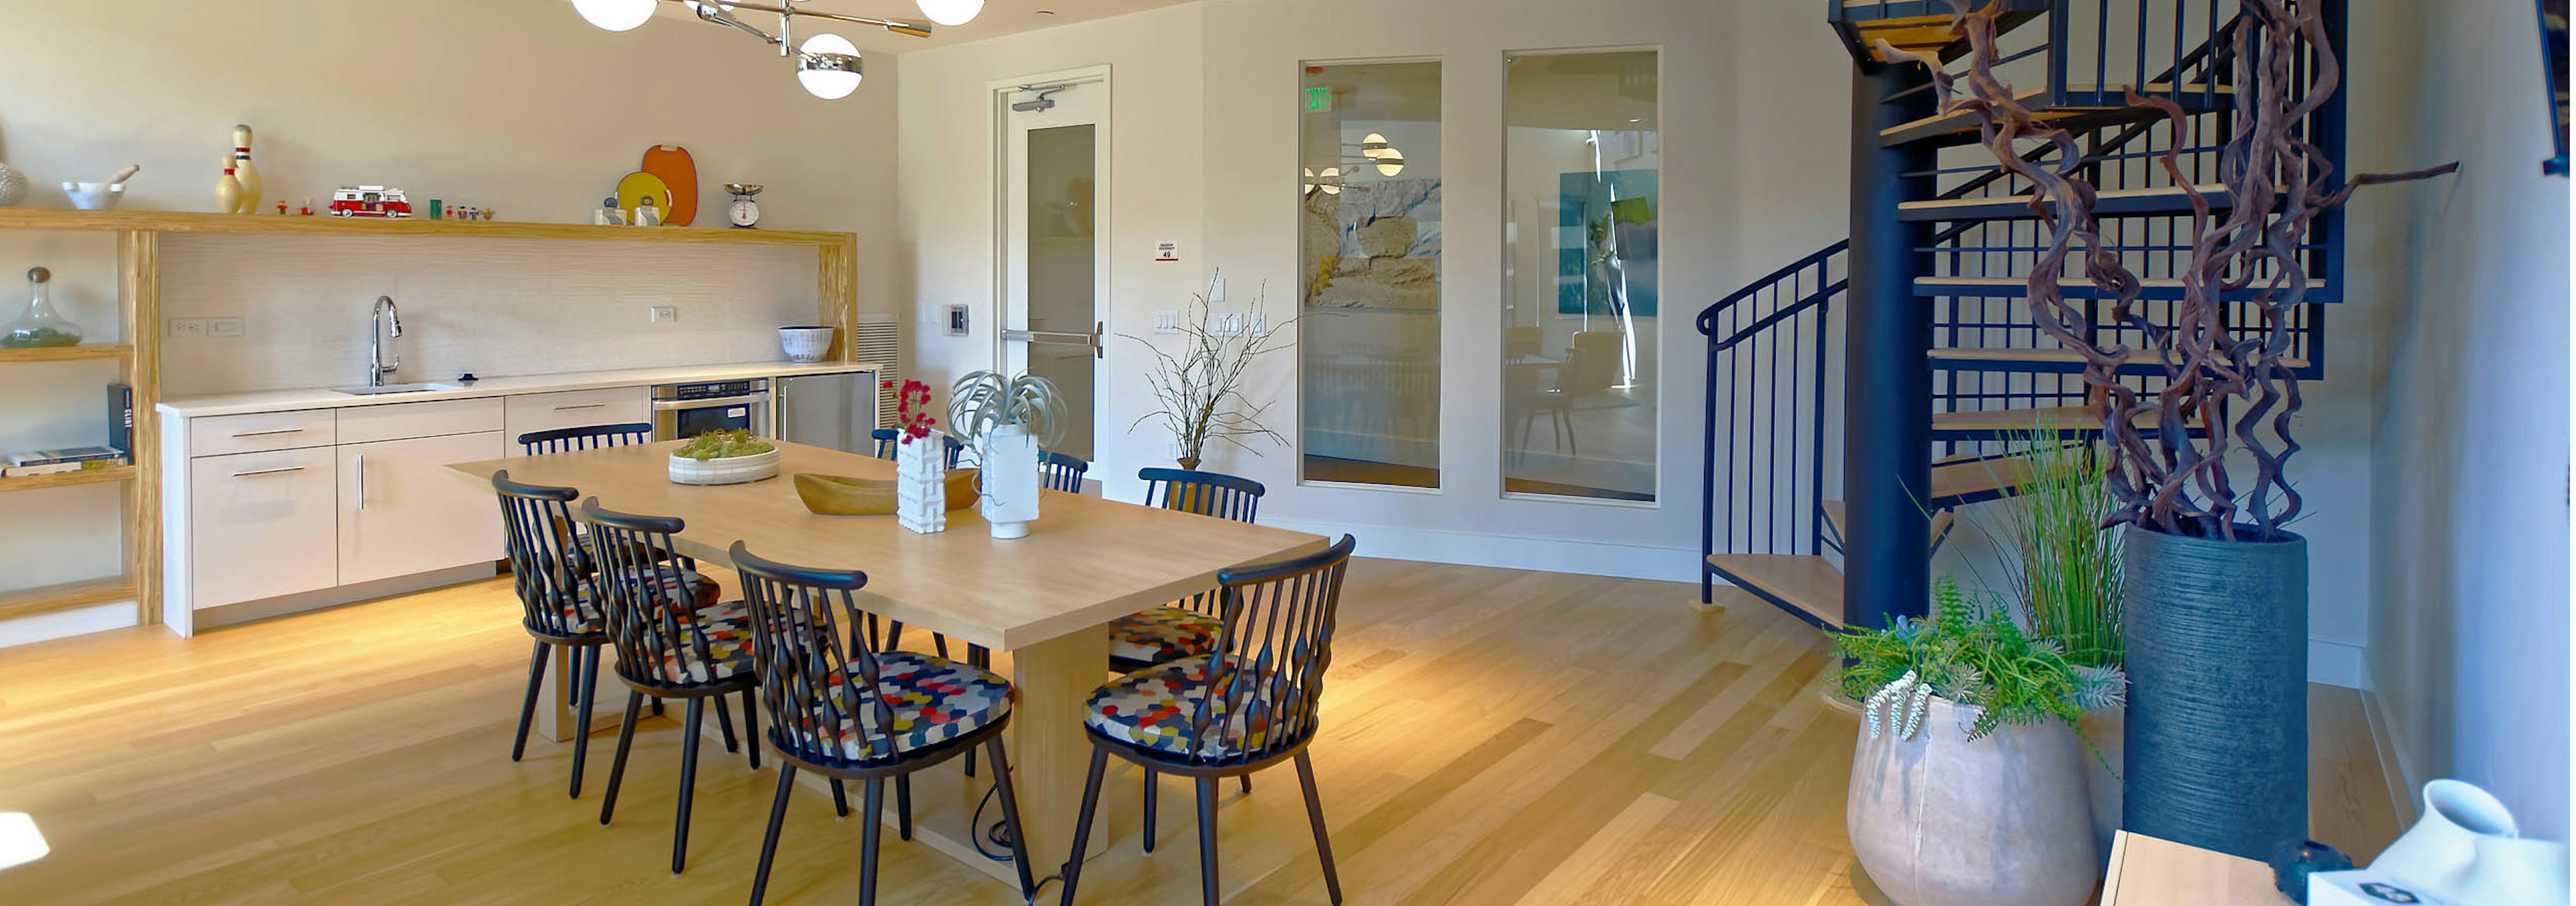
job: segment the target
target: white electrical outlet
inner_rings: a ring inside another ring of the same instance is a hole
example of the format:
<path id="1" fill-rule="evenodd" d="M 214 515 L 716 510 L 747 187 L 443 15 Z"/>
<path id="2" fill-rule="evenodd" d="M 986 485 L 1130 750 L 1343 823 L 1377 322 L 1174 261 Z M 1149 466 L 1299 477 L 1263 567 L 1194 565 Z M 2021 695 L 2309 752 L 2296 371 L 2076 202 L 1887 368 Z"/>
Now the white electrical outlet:
<path id="1" fill-rule="evenodd" d="M 208 319 L 192 318 L 180 318 L 167 321 L 167 336 L 176 338 L 180 337 L 201 338 L 208 334 Z"/>
<path id="2" fill-rule="evenodd" d="M 1250 329 L 1255 338 L 1268 336 L 1270 330 L 1265 312 L 1256 312 L 1251 316 Z"/>
<path id="3" fill-rule="evenodd" d="M 244 319 L 237 317 L 223 317 L 209 320 L 206 334 L 211 337 L 240 337 L 245 335 L 246 331 Z"/>
<path id="4" fill-rule="evenodd" d="M 1179 312 L 1172 310 L 1155 310 L 1153 314 L 1153 331 L 1157 334 L 1177 334 L 1181 332 L 1178 324 Z"/>
<path id="5" fill-rule="evenodd" d="M 677 321 L 677 310 L 675 306 L 654 306 L 649 309 L 649 323 L 670 323 Z"/>

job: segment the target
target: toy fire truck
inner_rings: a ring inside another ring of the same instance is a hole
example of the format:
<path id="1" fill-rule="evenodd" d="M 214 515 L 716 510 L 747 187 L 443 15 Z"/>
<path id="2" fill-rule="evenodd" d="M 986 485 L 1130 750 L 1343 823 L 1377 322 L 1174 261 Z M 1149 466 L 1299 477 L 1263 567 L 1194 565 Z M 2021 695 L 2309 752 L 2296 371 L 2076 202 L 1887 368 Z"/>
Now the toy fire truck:
<path id="1" fill-rule="evenodd" d="M 411 216 L 411 209 L 402 190 L 378 186 L 343 186 L 336 190 L 328 210 L 332 216 L 378 218 L 407 218 Z"/>

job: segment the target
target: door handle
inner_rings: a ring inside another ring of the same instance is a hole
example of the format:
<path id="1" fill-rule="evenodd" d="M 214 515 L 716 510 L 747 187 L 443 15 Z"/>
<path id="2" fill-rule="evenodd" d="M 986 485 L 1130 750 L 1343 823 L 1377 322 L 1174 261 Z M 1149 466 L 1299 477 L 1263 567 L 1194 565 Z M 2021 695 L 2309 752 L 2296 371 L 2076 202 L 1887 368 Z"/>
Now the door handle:
<path id="1" fill-rule="evenodd" d="M 366 508 L 367 501 L 366 492 L 366 461 L 363 454 L 357 454 L 355 461 L 355 467 L 356 509 L 362 510 Z"/>
<path id="2" fill-rule="evenodd" d="M 1105 351 L 1102 342 L 1105 324 L 1096 321 L 1094 328 L 1090 333 L 1055 332 L 1022 330 L 1005 330 L 1001 336 L 1005 341 L 1029 343 L 1033 345 L 1067 345 L 1087 348 L 1095 358 L 1105 358 Z"/>
<path id="3" fill-rule="evenodd" d="M 239 478 L 281 474 L 304 471 L 306 466 L 296 466 L 248 471 L 244 472 L 232 473 L 231 477 Z"/>

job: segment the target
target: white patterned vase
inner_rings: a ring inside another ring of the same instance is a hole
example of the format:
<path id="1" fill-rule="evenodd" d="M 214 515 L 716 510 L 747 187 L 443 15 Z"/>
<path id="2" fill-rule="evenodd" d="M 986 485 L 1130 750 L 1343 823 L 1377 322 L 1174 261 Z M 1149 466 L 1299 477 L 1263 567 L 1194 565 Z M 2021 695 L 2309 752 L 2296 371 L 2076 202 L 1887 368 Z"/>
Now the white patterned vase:
<path id="1" fill-rule="evenodd" d="M 993 538 L 1010 539 L 1025 537 L 1029 531 L 1029 523 L 1038 519 L 1040 494 L 1039 447 L 1024 423 L 997 426 L 983 437 L 979 449 L 981 492 L 980 500 L 981 514 L 987 521 Z"/>
<path id="2" fill-rule="evenodd" d="M 926 534 L 944 531 L 946 527 L 945 456 L 936 437 L 909 438 L 898 439 L 895 450 L 897 467 L 897 515 L 900 526 L 910 531 Z"/>

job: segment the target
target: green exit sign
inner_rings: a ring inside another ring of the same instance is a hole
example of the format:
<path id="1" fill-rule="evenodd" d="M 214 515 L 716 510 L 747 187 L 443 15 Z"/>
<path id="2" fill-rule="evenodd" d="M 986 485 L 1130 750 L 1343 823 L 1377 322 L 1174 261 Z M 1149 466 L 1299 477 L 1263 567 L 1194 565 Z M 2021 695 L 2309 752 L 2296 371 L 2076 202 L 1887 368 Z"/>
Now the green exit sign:
<path id="1" fill-rule="evenodd" d="M 1304 111 L 1310 113 L 1332 111 L 1332 94 L 1330 86 L 1317 86 L 1304 89 Z"/>

